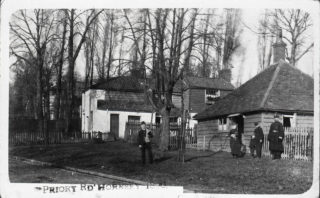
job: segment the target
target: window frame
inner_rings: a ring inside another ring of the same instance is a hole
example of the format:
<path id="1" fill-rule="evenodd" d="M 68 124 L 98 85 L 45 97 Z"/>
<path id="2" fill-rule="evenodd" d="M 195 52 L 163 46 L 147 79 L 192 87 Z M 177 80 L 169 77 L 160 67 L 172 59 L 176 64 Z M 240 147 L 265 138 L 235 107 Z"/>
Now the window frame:
<path id="1" fill-rule="evenodd" d="M 128 123 L 140 123 L 141 119 L 141 116 L 133 115 L 128 115 L 127 119 L 128 121 Z M 138 119 L 129 119 L 130 117 L 133 118 L 131 117 L 140 118 Z"/>
<path id="2" fill-rule="evenodd" d="M 205 103 L 208 104 L 212 104 L 216 101 L 214 100 L 218 98 L 221 96 L 221 90 L 217 89 L 205 89 Z M 212 97 L 212 99 L 210 100 L 208 100 L 208 97 Z M 212 93 L 207 93 L 210 92 L 214 92 L 214 94 Z"/>
<path id="3" fill-rule="evenodd" d="M 229 121 L 228 117 L 221 117 L 223 118 L 219 118 L 218 121 L 218 131 L 227 131 L 228 129 L 229 122 L 228 119 Z"/>
<path id="4" fill-rule="evenodd" d="M 295 112 L 293 115 L 287 114 L 282 115 L 282 122 L 284 125 L 284 118 L 289 118 L 290 124 L 290 128 L 295 128 L 297 124 L 297 115 Z"/>

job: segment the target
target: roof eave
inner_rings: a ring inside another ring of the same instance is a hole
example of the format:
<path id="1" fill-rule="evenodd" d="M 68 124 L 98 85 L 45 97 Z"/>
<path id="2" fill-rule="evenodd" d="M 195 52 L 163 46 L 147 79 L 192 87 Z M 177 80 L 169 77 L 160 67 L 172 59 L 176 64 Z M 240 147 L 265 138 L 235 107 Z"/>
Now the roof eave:
<path id="1" fill-rule="evenodd" d="M 285 112 L 289 113 L 289 112 L 293 113 L 308 114 L 314 114 L 314 111 L 308 110 L 294 110 L 282 109 L 261 108 L 253 110 L 238 112 L 231 112 L 227 114 L 222 114 L 214 115 L 203 117 L 197 118 L 198 113 L 193 117 L 194 119 L 199 121 L 200 120 L 210 120 L 222 117 L 225 117 L 232 114 L 238 114 L 236 113 L 243 114 L 255 113 L 262 112 L 267 112 L 265 111 L 272 112 L 279 112 L 277 113 Z"/>

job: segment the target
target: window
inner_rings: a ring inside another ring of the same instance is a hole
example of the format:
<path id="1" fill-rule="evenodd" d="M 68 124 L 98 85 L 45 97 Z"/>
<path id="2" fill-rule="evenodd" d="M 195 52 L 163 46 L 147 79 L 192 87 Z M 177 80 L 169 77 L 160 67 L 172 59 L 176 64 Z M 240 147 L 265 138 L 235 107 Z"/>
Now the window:
<path id="1" fill-rule="evenodd" d="M 205 103 L 208 104 L 213 104 L 216 100 L 217 99 L 220 97 L 220 90 L 212 89 L 206 89 L 205 92 Z"/>
<path id="2" fill-rule="evenodd" d="M 226 131 L 227 129 L 227 118 L 219 118 L 218 129 L 220 131 Z"/>
<path id="3" fill-rule="evenodd" d="M 296 127 L 296 114 L 292 115 L 283 115 L 283 126 L 286 127 Z"/>
<path id="4" fill-rule="evenodd" d="M 97 100 L 97 109 L 100 110 L 106 110 L 107 108 L 107 101 L 105 100 Z"/>
<path id="5" fill-rule="evenodd" d="M 140 123 L 140 116 L 128 116 L 128 122 L 131 123 Z"/>
<path id="6" fill-rule="evenodd" d="M 169 120 L 170 123 L 177 123 L 178 121 L 178 117 L 170 117 Z"/>

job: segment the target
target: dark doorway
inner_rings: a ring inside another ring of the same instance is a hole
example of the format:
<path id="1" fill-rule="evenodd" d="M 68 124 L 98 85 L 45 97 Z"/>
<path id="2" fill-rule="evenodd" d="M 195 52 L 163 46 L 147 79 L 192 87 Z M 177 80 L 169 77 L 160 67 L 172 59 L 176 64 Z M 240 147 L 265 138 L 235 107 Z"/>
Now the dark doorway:
<path id="1" fill-rule="evenodd" d="M 242 144 L 242 135 L 244 132 L 244 122 L 243 115 L 239 115 L 235 117 L 234 116 L 234 120 L 237 124 L 239 135 L 239 137 Z"/>
<path id="2" fill-rule="evenodd" d="M 290 117 L 283 117 L 283 126 L 286 127 L 291 127 Z"/>
<path id="3" fill-rule="evenodd" d="M 111 114 L 110 117 L 110 132 L 114 134 L 115 136 L 115 138 L 119 138 L 119 114 Z"/>

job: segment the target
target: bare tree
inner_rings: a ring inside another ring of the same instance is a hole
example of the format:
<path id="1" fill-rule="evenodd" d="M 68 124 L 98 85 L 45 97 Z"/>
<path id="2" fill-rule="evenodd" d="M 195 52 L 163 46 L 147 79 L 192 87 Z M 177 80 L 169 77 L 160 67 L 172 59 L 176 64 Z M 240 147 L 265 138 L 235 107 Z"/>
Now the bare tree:
<path id="1" fill-rule="evenodd" d="M 236 54 L 239 49 L 240 45 L 240 36 L 242 32 L 242 29 L 240 25 L 241 13 L 240 9 L 225 9 L 220 13 L 214 10 L 208 9 L 198 15 L 205 16 L 200 19 L 200 25 L 196 26 L 197 31 L 194 37 L 199 40 L 195 44 L 195 52 L 196 52 L 193 56 L 198 62 L 198 71 L 200 68 L 200 76 L 209 77 L 213 76 L 214 77 L 217 75 L 219 70 L 223 69 L 227 69 L 231 68 L 232 57 Z M 196 38 L 198 34 L 200 38 Z"/>
<path id="2" fill-rule="evenodd" d="M 67 27 L 67 21 L 65 17 L 66 15 L 65 16 L 66 11 L 64 10 L 59 10 L 58 13 L 58 17 L 60 22 L 59 25 L 57 25 L 58 32 L 60 32 L 61 25 L 62 27 L 62 35 L 61 40 L 58 41 L 61 42 L 61 43 L 59 51 L 59 56 L 58 60 L 56 64 L 56 71 L 57 75 L 56 80 L 56 89 L 55 108 L 55 119 L 60 119 L 61 117 L 61 106 L 62 86 L 62 78 L 63 68 L 65 57 L 65 47 L 66 43 Z"/>
<path id="3" fill-rule="evenodd" d="M 258 49 L 258 54 L 259 64 L 260 70 L 264 70 L 266 67 L 270 65 L 271 61 L 272 51 L 273 37 L 268 36 L 269 32 L 267 26 L 270 22 L 270 17 L 268 17 L 268 10 L 265 10 L 263 14 L 261 20 L 260 18 L 259 22 L 258 33 L 259 31 L 258 37 L 258 41 L 257 45 Z"/>
<path id="4" fill-rule="evenodd" d="M 223 69 L 228 69 L 232 66 L 231 65 L 232 56 L 240 46 L 240 42 L 239 40 L 241 33 L 242 30 L 239 25 L 240 24 L 241 12 L 239 9 L 226 9 L 226 23 L 224 39 L 223 52 L 222 61 L 222 65 Z"/>
<path id="5" fill-rule="evenodd" d="M 191 48 L 187 43 L 188 39 L 190 39 L 190 29 L 195 19 L 194 11 L 190 21 L 186 16 L 190 13 L 190 9 L 157 9 L 155 10 L 145 10 L 141 12 L 144 25 L 134 24 L 130 18 L 128 10 L 124 10 L 124 17 L 126 18 L 131 34 L 131 38 L 135 45 L 138 56 L 139 68 L 147 68 L 154 75 L 154 87 L 150 87 L 146 82 L 146 88 L 145 90 L 149 100 L 156 112 L 160 113 L 162 117 L 160 144 L 159 148 L 162 152 L 168 150 L 169 130 L 169 120 L 171 109 L 173 108 L 172 99 L 173 88 L 175 84 L 181 77 L 184 65 L 183 62 L 183 57 L 188 62 L 189 58 L 182 56 Z M 145 61 L 151 58 L 151 66 L 147 65 Z M 151 42 L 146 42 L 147 38 L 151 40 Z M 149 53 L 148 49 L 152 51 Z"/>
<path id="6" fill-rule="evenodd" d="M 36 65 L 37 69 L 37 75 L 36 73 L 37 82 L 36 91 L 37 105 L 37 118 L 40 122 L 40 131 L 44 131 L 45 126 L 43 110 L 43 77 L 46 51 L 49 44 L 55 39 L 55 35 L 52 30 L 54 26 L 55 21 L 53 15 L 53 11 L 47 10 L 36 9 L 34 10 L 21 10 L 14 14 L 12 20 L 10 24 L 10 29 L 12 37 L 12 41 L 10 47 L 10 53 L 18 59 L 23 61 L 30 66 Z M 27 53 L 31 58 L 29 59 L 23 56 L 23 55 Z"/>
<path id="7" fill-rule="evenodd" d="M 70 133 L 70 126 L 73 113 L 74 101 L 74 72 L 76 60 L 79 54 L 83 44 L 85 42 L 87 33 L 91 27 L 91 26 L 94 21 L 99 15 L 103 10 L 96 11 L 92 10 L 86 11 L 90 13 L 86 16 L 86 21 L 82 31 L 77 31 L 75 30 L 80 29 L 79 24 L 80 24 L 77 20 L 81 17 L 83 13 L 77 14 L 75 9 L 70 10 L 66 10 L 66 17 L 67 15 L 69 33 L 68 40 L 68 61 L 67 84 L 67 89 L 68 93 L 66 111 L 67 109 L 66 126 L 66 131 Z M 80 34 L 79 42 L 76 45 L 76 37 Z"/>
<path id="8" fill-rule="evenodd" d="M 312 25 L 311 21 L 310 14 L 299 9 L 276 9 L 268 12 L 268 17 L 270 17 L 269 22 L 261 25 L 268 29 L 270 36 L 275 37 L 278 29 L 282 29 L 283 33 L 283 37 L 288 45 L 289 49 L 290 49 L 287 53 L 287 58 L 290 63 L 294 66 L 296 66 L 297 62 L 307 53 L 311 50 L 314 44 L 313 43 L 306 45 L 307 36 L 307 32 L 308 28 Z"/>

